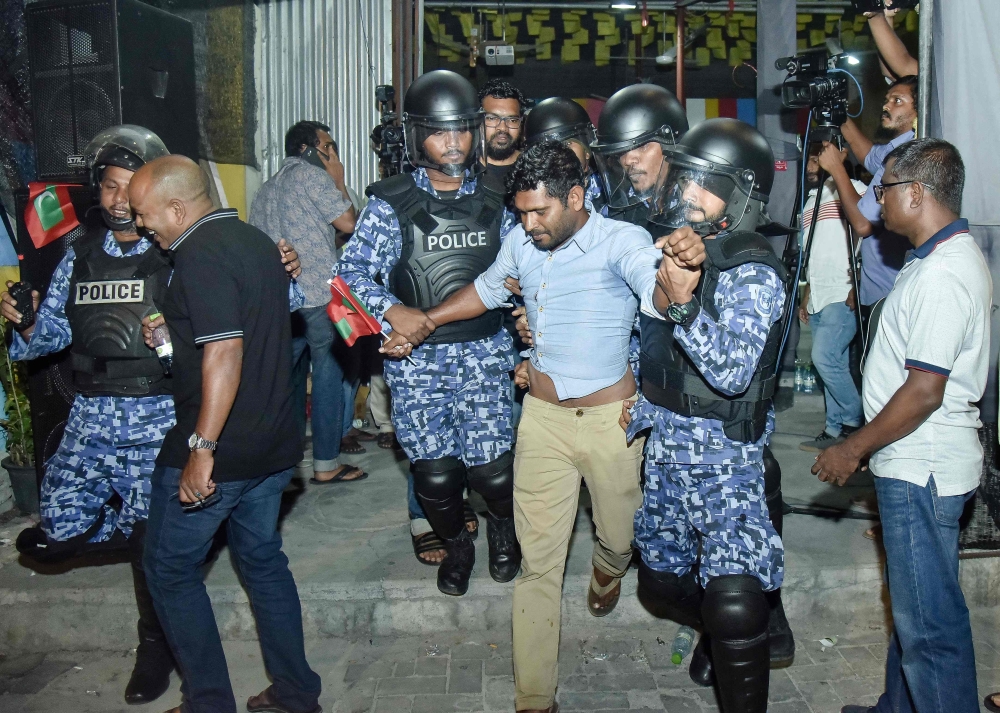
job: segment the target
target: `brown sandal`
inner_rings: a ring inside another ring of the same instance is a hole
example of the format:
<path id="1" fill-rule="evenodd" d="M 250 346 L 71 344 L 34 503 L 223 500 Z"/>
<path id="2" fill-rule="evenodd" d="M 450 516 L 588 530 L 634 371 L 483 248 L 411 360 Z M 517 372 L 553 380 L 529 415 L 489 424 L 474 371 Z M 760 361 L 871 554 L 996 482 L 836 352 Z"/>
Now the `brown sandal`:
<path id="1" fill-rule="evenodd" d="M 596 579 L 597 570 L 595 569 L 591 579 L 587 601 L 589 612 L 596 617 L 607 616 L 615 609 L 619 600 L 621 591 L 621 578 L 614 578 L 608 585 L 600 585 Z"/>
<path id="2" fill-rule="evenodd" d="M 434 551 L 445 551 L 445 543 L 432 531 L 416 535 L 411 535 L 411 540 L 415 556 L 423 564 L 437 567 L 441 563 L 424 559 L 421 555 Z"/>
<path id="3" fill-rule="evenodd" d="M 394 432 L 380 432 L 377 437 L 377 444 L 379 448 L 390 450 L 401 450 L 401 447 L 397 440 Z"/>
<path id="4" fill-rule="evenodd" d="M 340 446 L 341 452 L 351 454 L 359 454 L 367 452 L 364 446 L 362 446 L 356 437 L 348 435 L 342 438 Z"/>

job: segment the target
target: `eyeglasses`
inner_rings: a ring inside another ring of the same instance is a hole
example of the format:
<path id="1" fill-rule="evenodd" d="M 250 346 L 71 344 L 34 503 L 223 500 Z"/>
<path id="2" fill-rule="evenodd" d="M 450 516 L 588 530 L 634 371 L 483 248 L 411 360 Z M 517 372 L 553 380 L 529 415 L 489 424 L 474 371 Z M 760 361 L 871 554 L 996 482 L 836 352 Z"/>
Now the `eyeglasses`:
<path id="1" fill-rule="evenodd" d="M 485 123 L 488 128 L 496 128 L 502 123 L 506 125 L 509 128 L 518 129 L 521 124 L 523 119 L 520 115 L 510 116 L 501 116 L 493 114 L 485 114 Z"/>
<path id="2" fill-rule="evenodd" d="M 919 181 L 909 180 L 900 181 L 887 183 L 881 183 L 873 186 L 874 194 L 877 202 L 882 203 L 887 188 L 900 185 L 907 185 L 913 183 L 919 183 L 925 187 L 933 189 L 935 186 Z"/>

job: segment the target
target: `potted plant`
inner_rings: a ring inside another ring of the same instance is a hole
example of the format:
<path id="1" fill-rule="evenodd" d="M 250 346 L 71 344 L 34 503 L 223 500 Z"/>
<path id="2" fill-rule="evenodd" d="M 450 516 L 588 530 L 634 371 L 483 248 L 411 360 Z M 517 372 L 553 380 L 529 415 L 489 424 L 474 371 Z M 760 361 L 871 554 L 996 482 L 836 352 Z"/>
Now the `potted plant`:
<path id="1" fill-rule="evenodd" d="M 16 505 L 23 513 L 38 513 L 39 506 L 30 405 L 27 395 L 27 371 L 24 363 L 14 361 L 10 358 L 9 347 L 11 337 L 8 321 L 0 317 L 0 331 L 4 338 L 3 345 L 0 349 L 0 378 L 6 398 L 5 403 L 6 419 L 0 421 L 7 434 L 7 455 L 0 464 L 9 474 Z"/>

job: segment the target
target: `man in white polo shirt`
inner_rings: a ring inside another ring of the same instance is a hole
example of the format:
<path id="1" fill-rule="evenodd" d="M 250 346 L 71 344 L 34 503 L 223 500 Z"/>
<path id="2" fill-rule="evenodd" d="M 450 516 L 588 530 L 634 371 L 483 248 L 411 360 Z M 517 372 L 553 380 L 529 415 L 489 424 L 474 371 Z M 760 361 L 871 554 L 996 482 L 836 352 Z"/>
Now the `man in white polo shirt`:
<path id="1" fill-rule="evenodd" d="M 874 473 L 881 517 L 894 628 L 886 663 L 886 689 L 875 708 L 845 706 L 842 713 L 911 713 L 975 713 L 979 708 L 969 613 L 958 580 L 959 517 L 979 483 L 983 454 L 977 433 L 980 424 L 977 403 L 983 395 L 987 377 L 992 287 L 989 269 L 960 214 L 965 169 L 956 148 L 941 139 L 923 139 L 899 146 L 887 156 L 881 184 L 873 187 L 881 204 L 887 228 L 908 238 L 913 247 L 884 303 L 864 370 L 863 397 L 868 424 L 818 456 L 812 471 L 823 481 L 842 485 L 868 455 Z"/>

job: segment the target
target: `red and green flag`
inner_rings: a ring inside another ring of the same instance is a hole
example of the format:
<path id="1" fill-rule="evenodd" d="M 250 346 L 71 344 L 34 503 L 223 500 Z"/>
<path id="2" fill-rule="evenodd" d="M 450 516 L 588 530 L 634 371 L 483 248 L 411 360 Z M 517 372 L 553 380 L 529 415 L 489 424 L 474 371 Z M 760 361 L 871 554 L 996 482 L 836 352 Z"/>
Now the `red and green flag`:
<path id="1" fill-rule="evenodd" d="M 27 230 L 35 247 L 39 249 L 61 237 L 80 224 L 77 218 L 69 193 L 70 184 L 49 184 L 32 181 L 29 185 L 29 200 L 24 216 Z"/>
<path id="2" fill-rule="evenodd" d="M 327 312 L 335 327 L 348 346 L 353 346 L 358 337 L 380 334 L 382 330 L 380 322 L 370 314 L 341 276 L 337 276 L 330 282 L 332 298 L 327 308 Z"/>

